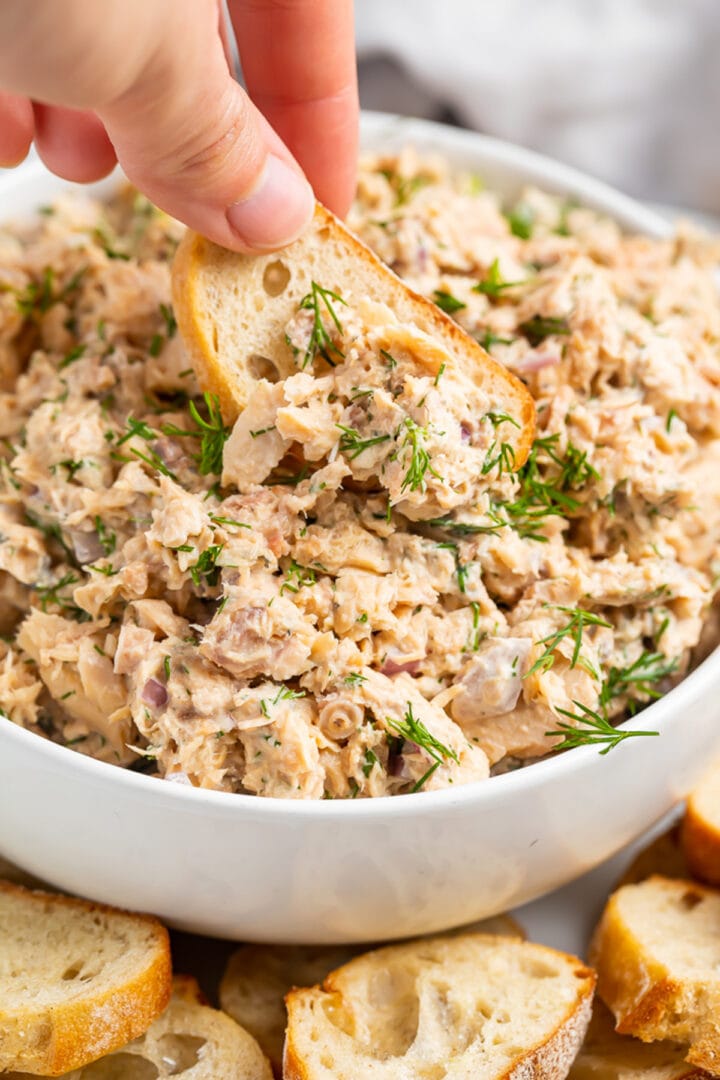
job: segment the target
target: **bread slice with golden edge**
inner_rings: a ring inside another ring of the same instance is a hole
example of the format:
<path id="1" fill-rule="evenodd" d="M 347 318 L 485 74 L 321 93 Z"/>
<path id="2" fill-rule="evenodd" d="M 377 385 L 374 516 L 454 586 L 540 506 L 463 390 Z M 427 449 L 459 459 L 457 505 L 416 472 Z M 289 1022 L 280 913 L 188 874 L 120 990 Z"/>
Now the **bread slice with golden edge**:
<path id="1" fill-rule="evenodd" d="M 720 1074 L 720 892 L 691 882 L 653 876 L 642 882 L 621 887 L 610 898 L 590 946 L 589 959 L 598 971 L 598 993 L 615 1016 L 618 1033 L 633 1035 L 646 1042 L 669 1040 L 684 1044 L 686 1060 L 712 1074 Z"/>
<path id="2" fill-rule="evenodd" d="M 716 766 L 690 795 L 681 827 L 682 846 L 692 874 L 711 885 L 720 886 L 720 766 Z"/>
<path id="3" fill-rule="evenodd" d="M 207 1007 L 196 981 L 188 976 L 176 976 L 173 981 L 173 993 L 167 1008 L 149 1028 L 146 1033 L 120 1049 L 85 1067 L 65 1074 L 64 1080 L 158 1080 L 181 1075 L 184 1080 L 271 1080 L 272 1074 L 269 1064 L 255 1040 L 223 1012 Z M 11 1073 L 5 1080 L 21 1080 L 29 1074 Z"/>
<path id="4" fill-rule="evenodd" d="M 528 389 L 432 302 L 411 290 L 326 208 L 317 203 L 312 223 L 300 238 L 280 252 L 254 257 L 228 251 L 189 231 L 180 244 L 173 265 L 173 306 L 180 330 L 202 388 L 217 395 L 225 418 L 232 421 L 246 404 L 258 379 L 265 377 L 274 382 L 296 373 L 293 356 L 285 341 L 285 327 L 316 280 L 341 295 L 367 298 L 387 305 L 402 323 L 411 323 L 440 343 L 473 378 L 491 391 L 520 426 L 505 437 L 513 449 L 518 467 L 527 459 L 535 430 L 535 406 Z"/>
<path id="5" fill-rule="evenodd" d="M 569 1080 L 707 1080 L 708 1074 L 685 1061 L 685 1048 L 675 1043 L 669 1042 L 644 1043 L 629 1036 L 616 1034 L 613 1016 L 600 1000 L 596 999 L 593 1008 L 593 1014 L 582 1048 L 569 1073 Z"/>
<path id="6" fill-rule="evenodd" d="M 545 947 L 513 939 L 479 934 L 423 939 L 366 953 L 329 975 L 320 987 L 293 991 L 287 996 L 288 1024 L 284 1056 L 285 1080 L 358 1080 L 361 1076 L 381 1080 L 453 1077 L 480 1080 L 560 1080 L 566 1076 L 582 1042 L 590 1017 L 595 975 L 577 959 Z"/>
<path id="7" fill-rule="evenodd" d="M 254 1036 L 271 1061 L 277 1076 L 281 1074 L 283 1045 L 287 1020 L 285 997 L 293 988 L 313 986 L 321 982 L 329 973 L 371 946 L 277 946 L 245 945 L 237 949 L 230 958 L 220 985 L 220 1002 L 223 1009 Z M 484 932 L 523 939 L 525 935 L 519 924 L 509 915 L 502 914 L 461 929 L 465 932 Z"/>
<path id="8" fill-rule="evenodd" d="M 73 898 L 28 889 L 0 881 L 0 1071 L 12 1069 L 38 1075 L 57 1076 L 84 1065 L 121 1046 L 143 1033 L 166 1006 L 171 992 L 171 969 L 168 933 L 155 918 L 125 912 Z"/>

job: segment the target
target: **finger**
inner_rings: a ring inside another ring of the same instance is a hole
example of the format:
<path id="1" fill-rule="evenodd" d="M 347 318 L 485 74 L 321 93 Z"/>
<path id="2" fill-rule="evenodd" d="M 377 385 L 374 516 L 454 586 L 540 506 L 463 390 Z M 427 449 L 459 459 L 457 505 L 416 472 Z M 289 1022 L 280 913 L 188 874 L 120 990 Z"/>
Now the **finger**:
<path id="1" fill-rule="evenodd" d="M 35 142 L 39 155 L 50 170 L 67 180 L 83 183 L 99 180 L 111 172 L 116 163 L 115 151 L 100 120 L 91 112 L 52 106 L 34 104 L 33 109 L 35 120 Z"/>
<path id="2" fill-rule="evenodd" d="M 358 135 L 358 104 L 352 0 L 228 0 L 249 95 L 301 164 L 319 199 L 341 215 L 347 211 L 355 191 Z"/>
<path id="3" fill-rule="evenodd" d="M 131 180 L 164 210 L 221 244 L 239 250 L 271 250 L 293 240 L 310 220 L 314 206 L 311 188 L 289 152 L 231 76 L 218 29 L 214 0 L 175 0 L 175 33 L 127 93 L 99 111 L 121 162 Z"/>
<path id="4" fill-rule="evenodd" d="M 34 128 L 33 110 L 30 101 L 24 97 L 0 91 L 0 167 L 11 167 L 20 163 L 27 155 L 32 141 Z"/>

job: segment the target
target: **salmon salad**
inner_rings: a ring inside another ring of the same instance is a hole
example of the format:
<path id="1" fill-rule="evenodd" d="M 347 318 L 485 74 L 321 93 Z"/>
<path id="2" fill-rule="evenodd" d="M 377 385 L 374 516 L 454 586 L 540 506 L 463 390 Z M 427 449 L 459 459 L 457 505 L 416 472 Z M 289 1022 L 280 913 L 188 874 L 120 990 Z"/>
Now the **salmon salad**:
<path id="1" fill-rule="evenodd" d="M 261 379 L 233 424 L 197 382 L 180 337 L 170 301 L 170 265 L 183 228 L 128 188 L 105 203 L 69 194 L 0 236 L 0 708 L 5 719 L 84 754 L 183 785 L 280 798 L 351 799 L 425 791 L 486 779 L 582 744 L 607 752 L 634 733 L 615 726 L 667 692 L 715 642 L 720 496 L 711 479 L 720 463 L 720 304 L 715 279 L 718 245 L 688 226 L 666 241 L 625 235 L 614 222 L 570 201 L 529 187 L 509 206 L 473 175 L 411 152 L 364 161 L 349 225 L 409 286 L 432 301 L 527 387 L 535 402 L 537 430 L 526 460 L 515 460 L 515 434 L 521 423 L 451 353 L 383 306 L 316 280 L 283 335 L 295 373 L 275 383 Z"/>

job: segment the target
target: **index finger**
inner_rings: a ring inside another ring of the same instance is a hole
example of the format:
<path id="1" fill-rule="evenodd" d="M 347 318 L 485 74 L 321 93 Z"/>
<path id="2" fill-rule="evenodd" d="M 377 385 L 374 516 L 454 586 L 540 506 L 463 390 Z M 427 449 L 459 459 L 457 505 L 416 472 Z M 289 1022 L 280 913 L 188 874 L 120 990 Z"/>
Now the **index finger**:
<path id="1" fill-rule="evenodd" d="M 228 5 L 237 39 L 246 84 L 250 96 L 302 166 L 320 200 L 341 216 L 347 211 L 355 191 L 358 141 L 358 101 L 352 0 L 229 0 Z"/>

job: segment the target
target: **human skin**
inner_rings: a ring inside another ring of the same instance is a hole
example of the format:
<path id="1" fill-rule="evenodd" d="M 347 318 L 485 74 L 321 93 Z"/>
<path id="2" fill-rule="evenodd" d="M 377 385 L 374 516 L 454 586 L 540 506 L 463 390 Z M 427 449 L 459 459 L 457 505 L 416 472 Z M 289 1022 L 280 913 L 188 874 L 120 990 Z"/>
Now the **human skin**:
<path id="1" fill-rule="evenodd" d="M 355 185 L 358 115 L 352 0 L 229 0 L 228 6 L 238 41 L 247 94 L 231 75 L 217 0 L 2 0 L 0 7 L 0 165 L 13 166 L 24 159 L 32 141 L 50 170 L 69 180 L 88 182 L 106 175 L 118 160 L 132 182 L 162 209 L 222 245 L 240 251 L 272 250 L 296 237 L 312 214 L 313 194 L 341 216 L 347 211 Z"/>

